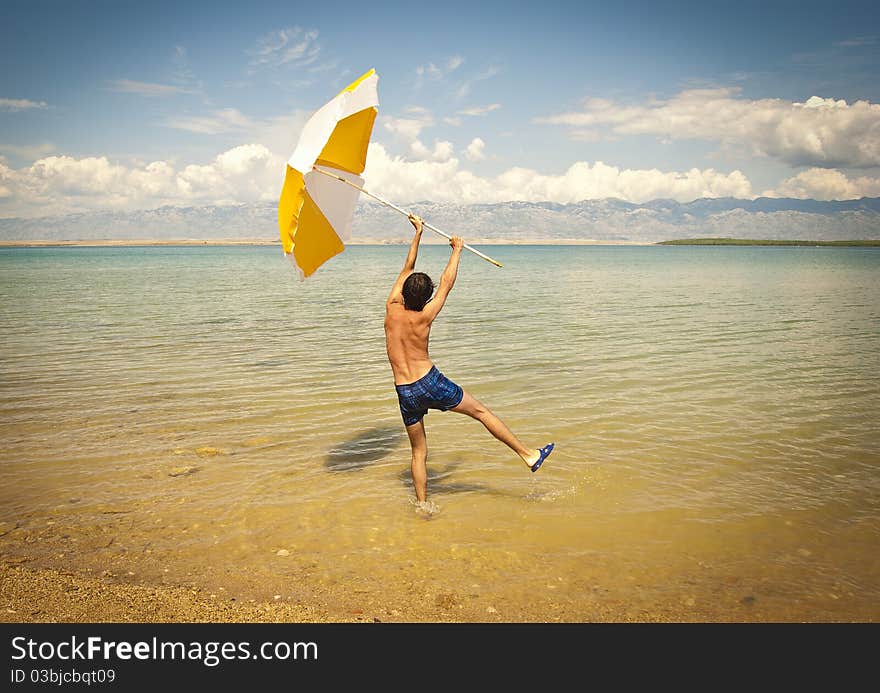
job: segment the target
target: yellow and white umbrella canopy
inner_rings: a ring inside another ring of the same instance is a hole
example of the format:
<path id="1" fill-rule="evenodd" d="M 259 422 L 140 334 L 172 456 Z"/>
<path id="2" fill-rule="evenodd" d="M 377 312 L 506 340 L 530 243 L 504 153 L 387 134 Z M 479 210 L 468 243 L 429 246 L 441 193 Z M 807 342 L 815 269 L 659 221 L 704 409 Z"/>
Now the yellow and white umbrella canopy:
<path id="1" fill-rule="evenodd" d="M 350 239 L 352 221 L 359 191 L 313 169 L 316 165 L 361 187 L 367 152 L 374 122 L 378 111 L 377 74 L 371 70 L 351 84 L 312 115 L 302 131 L 298 145 L 288 162 L 278 210 L 280 235 L 284 253 L 292 258 L 297 269 L 303 278 L 311 275 L 325 262 L 344 250 L 344 242 Z"/>

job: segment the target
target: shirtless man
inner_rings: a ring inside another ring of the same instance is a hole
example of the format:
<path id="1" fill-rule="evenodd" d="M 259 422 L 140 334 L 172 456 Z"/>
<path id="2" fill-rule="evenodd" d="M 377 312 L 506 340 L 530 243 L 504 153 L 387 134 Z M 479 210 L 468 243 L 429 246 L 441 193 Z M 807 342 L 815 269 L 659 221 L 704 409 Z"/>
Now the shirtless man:
<path id="1" fill-rule="evenodd" d="M 465 414 L 481 422 L 494 437 L 508 446 L 535 473 L 555 447 L 552 442 L 540 449 L 526 448 L 498 417 L 467 392 L 447 378 L 438 370 L 429 357 L 428 346 L 431 325 L 441 311 L 456 279 L 463 243 L 462 239 L 456 236 L 451 239 L 451 255 L 432 299 L 434 285 L 428 275 L 414 271 L 422 230 L 422 219 L 410 214 L 409 219 L 415 228 L 415 233 L 404 265 L 386 301 L 386 315 L 384 323 L 387 353 L 393 373 L 401 412 L 412 450 L 411 472 L 417 500 L 423 504 L 426 499 L 427 471 L 427 445 L 423 419 L 429 408 Z"/>

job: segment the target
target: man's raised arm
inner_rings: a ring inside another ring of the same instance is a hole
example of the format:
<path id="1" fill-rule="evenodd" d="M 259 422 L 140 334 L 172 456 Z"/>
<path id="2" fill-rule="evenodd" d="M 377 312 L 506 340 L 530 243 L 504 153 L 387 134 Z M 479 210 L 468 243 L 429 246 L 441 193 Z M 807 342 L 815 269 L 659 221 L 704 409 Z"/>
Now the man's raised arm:
<path id="1" fill-rule="evenodd" d="M 407 257 L 403 268 L 402 273 L 409 273 L 414 270 L 418 253 L 420 240 L 423 229 L 423 221 L 420 217 L 410 214 L 409 219 L 415 229 L 415 233 L 410 245 Z"/>
<path id="2" fill-rule="evenodd" d="M 434 320 L 445 304 L 447 298 L 456 280 L 463 246 L 463 240 L 457 236 L 453 236 L 450 240 L 450 245 L 452 249 L 448 263 L 441 276 L 439 285 L 434 296 L 425 306 L 423 310 L 430 320 Z"/>
<path id="3" fill-rule="evenodd" d="M 419 245 L 423 228 L 423 219 L 410 213 L 409 218 L 415 229 L 414 237 L 411 242 L 403 268 L 398 276 L 386 302 L 390 303 L 396 300 L 402 300 L 402 288 L 406 279 L 414 270 L 418 254 Z"/>

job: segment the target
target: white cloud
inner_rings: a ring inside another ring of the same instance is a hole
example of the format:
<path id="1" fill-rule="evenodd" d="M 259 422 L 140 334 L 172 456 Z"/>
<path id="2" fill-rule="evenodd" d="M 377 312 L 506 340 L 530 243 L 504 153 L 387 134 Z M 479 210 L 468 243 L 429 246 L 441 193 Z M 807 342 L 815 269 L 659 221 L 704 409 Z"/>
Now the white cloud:
<path id="1" fill-rule="evenodd" d="M 226 108 L 213 111 L 203 115 L 183 115 L 167 119 L 160 124 L 168 127 L 204 135 L 214 135 L 226 133 L 234 133 L 239 141 L 262 144 L 275 154 L 282 155 L 287 158 L 295 148 L 301 131 L 312 112 L 303 110 L 295 110 L 283 115 L 269 118 L 253 118 L 233 108 Z"/>
<path id="2" fill-rule="evenodd" d="M 432 117 L 429 109 L 425 107 L 416 105 L 410 105 L 403 108 L 404 112 L 414 117 L 416 117 L 431 120 Z"/>
<path id="3" fill-rule="evenodd" d="M 383 119 L 383 125 L 387 131 L 404 139 L 408 140 L 412 140 L 416 139 L 424 128 L 429 127 L 433 124 L 433 119 L 427 118 L 397 118 L 387 117 Z"/>
<path id="4" fill-rule="evenodd" d="M 103 156 L 78 159 L 67 156 L 50 156 L 38 160 L 28 167 L 13 169 L 0 162 L 0 186 L 8 193 L 3 196 L 3 214 L 9 216 L 38 216 L 104 209 L 132 210 L 168 205 L 212 204 L 219 205 L 273 200 L 277 199 L 283 178 L 285 159 L 272 153 L 262 144 L 246 144 L 223 152 L 205 165 L 194 164 L 178 167 L 167 161 L 157 161 L 144 165 L 128 165 L 112 162 Z"/>
<path id="5" fill-rule="evenodd" d="M 276 67 L 289 64 L 298 67 L 305 67 L 315 62 L 319 56 L 321 48 L 317 41 L 319 34 L 318 30 L 304 30 L 299 27 L 291 27 L 269 33 L 259 39 L 255 48 L 249 52 L 252 57 L 251 65 Z"/>
<path id="6" fill-rule="evenodd" d="M 459 110 L 456 115 L 473 116 L 483 116 L 495 110 L 499 109 L 501 105 L 497 103 L 493 103 L 485 106 L 477 106 L 465 109 Z"/>
<path id="7" fill-rule="evenodd" d="M 523 168 L 510 169 L 493 178 L 483 178 L 461 168 L 456 157 L 439 160 L 411 160 L 389 155 L 380 143 L 370 145 L 366 175 L 368 189 L 402 203 L 424 200 L 476 203 L 511 201 L 545 201 L 569 203 L 587 199 L 614 197 L 634 202 L 642 202 L 659 198 L 671 198 L 682 202 L 704 197 L 753 198 L 750 181 L 738 170 L 726 174 L 713 169 L 665 172 L 654 169 L 622 169 L 599 162 L 577 162 L 561 174 L 549 175 Z"/>
<path id="8" fill-rule="evenodd" d="M 286 115 L 255 121 L 252 128 L 243 132 L 241 140 L 263 145 L 275 155 L 283 156 L 285 162 L 294 150 L 298 142 L 300 134 L 305 124 L 312 113 L 308 111 L 296 110 Z"/>
<path id="9" fill-rule="evenodd" d="M 220 154 L 208 165 L 188 165 L 176 175 L 176 185 L 185 189 L 188 195 L 200 200 L 220 200 L 214 204 L 227 204 L 261 200 L 277 199 L 284 170 L 284 162 L 280 157 L 274 156 L 264 145 L 249 144 L 236 147 Z"/>
<path id="10" fill-rule="evenodd" d="M 465 61 L 464 57 L 457 55 L 453 55 L 446 61 L 445 65 L 439 66 L 432 62 L 425 65 L 419 65 L 416 69 L 416 74 L 420 80 L 425 76 L 433 80 L 441 80 L 451 73 L 458 69 Z"/>
<path id="11" fill-rule="evenodd" d="M 112 162 L 106 157 L 47 156 L 16 170 L 0 159 L 0 215 L 30 217 L 105 209 L 128 210 L 155 208 L 164 205 L 220 205 L 278 201 L 287 153 L 274 153 L 264 144 L 250 143 L 223 151 L 207 163 L 178 164 L 170 161 L 156 161 L 146 164 Z M 588 199 L 617 198 L 637 203 L 665 197 L 684 202 L 704 197 L 755 198 L 749 179 L 741 171 L 724 172 L 709 168 L 667 172 L 656 169 L 623 169 L 600 162 L 577 162 L 561 172 L 548 174 L 525 168 L 512 168 L 492 177 L 481 177 L 463 167 L 450 142 L 437 140 L 431 148 L 414 139 L 410 157 L 391 156 L 381 143 L 371 143 L 365 175 L 368 189 L 401 205 L 420 200 L 452 201 L 464 204 L 518 201 L 570 203 Z M 786 180 L 762 195 L 823 199 L 849 199 L 865 196 L 880 196 L 880 178 L 849 178 L 840 171 L 814 168 Z M 471 160 L 485 155 L 485 142 L 475 137 L 463 152 Z"/>
<path id="12" fill-rule="evenodd" d="M 457 69 L 462 65 L 465 61 L 464 57 L 457 55 L 453 55 L 447 62 L 447 72 L 451 72 Z"/>
<path id="13" fill-rule="evenodd" d="M 472 88 L 475 83 L 489 79 L 499 73 L 499 68 L 493 65 L 489 65 L 478 72 L 477 74 L 463 82 L 459 87 L 456 93 L 457 99 L 462 99 L 469 95 Z"/>
<path id="14" fill-rule="evenodd" d="M 421 65 L 416 68 L 416 75 L 420 78 L 426 75 L 431 78 L 436 79 L 441 78 L 442 74 L 441 70 L 432 63 L 425 66 Z"/>
<path id="15" fill-rule="evenodd" d="M 407 118 L 384 117 L 383 122 L 385 129 L 393 134 L 406 145 L 411 156 L 419 160 L 444 161 L 450 159 L 454 153 L 453 145 L 447 141 L 434 140 L 433 150 L 419 139 L 422 130 L 434 125 L 434 118 L 427 109 L 416 106 L 411 106 L 404 110 L 415 117 Z"/>
<path id="16" fill-rule="evenodd" d="M 0 143 L 0 151 L 7 154 L 29 161 L 33 161 L 48 155 L 55 151 L 55 146 L 47 141 L 43 143 L 34 145 L 17 145 Z"/>
<path id="17" fill-rule="evenodd" d="M 452 158 L 454 154 L 454 149 L 452 143 L 447 141 L 435 141 L 433 150 L 424 145 L 421 141 L 416 140 L 410 145 L 410 150 L 414 157 L 419 160 L 446 161 Z"/>
<path id="18" fill-rule="evenodd" d="M 407 142 L 417 139 L 423 129 L 433 126 L 435 121 L 430 111 L 424 107 L 412 105 L 405 108 L 404 111 L 409 117 L 397 118 L 389 116 L 385 116 L 381 119 L 386 130 L 391 133 Z"/>
<path id="19" fill-rule="evenodd" d="M 458 70 L 466 62 L 464 57 L 459 55 L 453 55 L 443 65 L 438 65 L 433 62 L 418 66 L 415 71 L 417 77 L 415 88 L 420 90 L 426 79 L 431 81 L 447 83 L 452 90 L 456 99 L 460 100 L 469 95 L 474 84 L 481 81 L 489 79 L 499 73 L 499 68 L 494 65 L 489 65 L 470 76 L 462 76 Z"/>
<path id="20" fill-rule="evenodd" d="M 113 91 L 127 93 L 133 93 L 148 97 L 165 96 L 176 94 L 181 94 L 192 93 L 188 90 L 179 86 L 135 81 L 126 79 L 115 80 L 110 82 L 110 89 Z"/>
<path id="21" fill-rule="evenodd" d="M 340 60 L 338 59 L 331 60 L 333 61 L 317 64 L 312 64 L 308 67 L 307 71 L 312 74 L 333 71 L 337 71 L 340 65 Z M 347 75 L 347 71 L 342 73 Z"/>
<path id="22" fill-rule="evenodd" d="M 187 82 L 193 79 L 193 74 L 189 64 L 188 53 L 186 47 L 179 45 L 175 45 L 173 51 L 171 60 L 175 68 L 175 76 L 178 81 Z"/>
<path id="23" fill-rule="evenodd" d="M 465 150 L 465 154 L 468 159 L 472 161 L 477 161 L 485 159 L 485 155 L 484 151 L 485 147 L 485 143 L 480 137 L 475 137 Z"/>
<path id="24" fill-rule="evenodd" d="M 861 100 L 850 104 L 845 101 L 813 96 L 803 103 L 794 103 L 778 99 L 749 100 L 738 97 L 738 88 L 686 90 L 667 100 L 656 100 L 643 105 L 626 106 L 604 99 L 586 99 L 581 110 L 539 118 L 537 122 L 572 126 L 575 132 L 603 127 L 617 134 L 652 134 L 673 139 L 702 139 L 750 149 L 757 154 L 774 158 L 795 166 L 838 167 L 871 167 L 880 165 L 880 105 Z"/>
<path id="25" fill-rule="evenodd" d="M 202 116 L 181 116 L 165 120 L 164 125 L 171 128 L 183 130 L 200 134 L 215 134 L 253 130 L 256 122 L 232 107 L 215 111 L 210 114 Z"/>
<path id="26" fill-rule="evenodd" d="M 763 195 L 769 197 L 789 197 L 805 199 L 830 200 L 844 200 L 857 199 L 863 197 L 880 197 L 880 178 L 862 177 L 850 179 L 841 171 L 834 169 L 812 168 L 782 182 L 776 188 L 764 192 Z"/>
<path id="27" fill-rule="evenodd" d="M 27 110 L 48 108 L 48 103 L 41 101 L 38 102 L 27 99 L 20 99 L 0 98 L 0 111 L 4 111 L 15 112 Z"/>
<path id="28" fill-rule="evenodd" d="M 278 155 L 262 144 L 246 144 L 222 152 L 208 163 L 175 164 L 169 161 L 155 161 L 145 165 L 114 162 L 105 157 L 48 156 L 17 170 L 0 161 L 0 212 L 4 216 L 32 217 L 104 209 L 128 210 L 152 208 L 164 205 L 231 204 L 278 200 L 287 154 Z M 612 197 L 638 202 L 664 197 L 684 201 L 717 196 L 752 197 L 749 180 L 739 171 L 724 173 L 712 169 L 671 172 L 621 169 L 601 163 L 578 162 L 559 174 L 543 174 L 524 168 L 512 168 L 494 177 L 480 177 L 462 167 L 450 142 L 439 141 L 431 148 L 425 147 L 411 158 L 389 155 L 380 143 L 371 143 L 366 174 L 367 189 L 402 204 L 418 200 L 455 201 L 465 204 L 518 200 L 568 203 L 588 199 Z M 483 141 L 475 137 L 465 154 L 483 153 Z"/>
<path id="29" fill-rule="evenodd" d="M 865 37 L 858 37 L 846 40 L 835 42 L 833 45 L 837 47 L 850 48 L 868 46 L 874 46 L 877 42 L 877 36 L 867 36 Z"/>

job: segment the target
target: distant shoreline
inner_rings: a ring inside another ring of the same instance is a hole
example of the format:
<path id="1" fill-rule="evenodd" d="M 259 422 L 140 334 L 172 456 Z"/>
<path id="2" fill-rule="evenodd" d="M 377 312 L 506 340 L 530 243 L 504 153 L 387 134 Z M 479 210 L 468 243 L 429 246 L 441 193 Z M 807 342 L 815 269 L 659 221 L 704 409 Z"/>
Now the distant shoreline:
<path id="1" fill-rule="evenodd" d="M 678 239 L 658 242 L 657 245 L 712 245 L 735 246 L 799 246 L 810 247 L 819 246 L 842 247 L 880 247 L 880 240 L 836 240 L 832 241 L 810 240 L 772 240 L 750 239 L 720 238 L 697 238 L 693 239 Z"/>
<path id="2" fill-rule="evenodd" d="M 715 238 L 676 239 L 656 242 L 588 239 L 537 239 L 533 240 L 511 239 L 467 239 L 471 245 L 501 246 L 775 246 L 808 247 L 822 246 L 835 247 L 880 247 L 880 240 L 779 240 L 757 239 Z M 281 248 L 278 240 L 255 239 L 138 239 L 50 240 L 46 239 L 32 240 L 0 240 L 0 248 L 51 247 L 161 247 L 276 246 Z M 410 239 L 364 239 L 350 239 L 345 245 L 354 246 L 409 245 Z M 424 238 L 422 245 L 445 245 L 446 241 L 440 239 Z"/>

